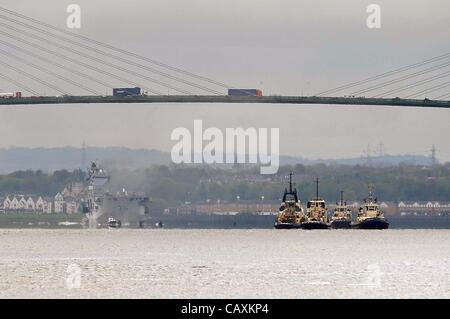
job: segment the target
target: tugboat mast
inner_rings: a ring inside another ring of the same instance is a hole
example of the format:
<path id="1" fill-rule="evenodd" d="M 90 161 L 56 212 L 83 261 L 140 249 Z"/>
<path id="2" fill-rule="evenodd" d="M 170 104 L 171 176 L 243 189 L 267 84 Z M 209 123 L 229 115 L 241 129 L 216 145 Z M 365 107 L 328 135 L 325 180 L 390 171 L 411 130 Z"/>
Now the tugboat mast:
<path id="1" fill-rule="evenodd" d="M 289 177 L 289 190 L 291 194 L 292 192 L 292 178 L 293 174 L 291 170 L 290 172 Z"/>
<path id="2" fill-rule="evenodd" d="M 297 190 L 293 186 L 293 180 L 292 182 L 293 173 L 294 172 L 290 171 L 289 176 L 289 189 L 285 188 L 281 205 L 274 226 L 277 229 L 283 229 L 300 228 L 302 220 L 306 217 L 304 217 L 303 209 L 300 205 L 298 198 Z"/>
<path id="3" fill-rule="evenodd" d="M 317 176 L 316 181 L 316 199 L 319 199 L 319 179 Z"/>
<path id="4" fill-rule="evenodd" d="M 369 190 L 368 200 L 371 201 L 373 201 L 373 188 L 374 188 L 373 184 L 369 184 L 368 188 Z"/>

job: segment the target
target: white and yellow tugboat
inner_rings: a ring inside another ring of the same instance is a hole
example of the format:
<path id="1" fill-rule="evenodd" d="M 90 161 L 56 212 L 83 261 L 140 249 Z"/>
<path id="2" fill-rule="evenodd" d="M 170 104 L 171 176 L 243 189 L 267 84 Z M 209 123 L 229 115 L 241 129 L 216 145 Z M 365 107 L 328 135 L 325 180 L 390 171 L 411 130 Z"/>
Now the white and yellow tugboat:
<path id="1" fill-rule="evenodd" d="M 305 220 L 304 210 L 303 209 L 298 198 L 297 190 L 292 188 L 292 172 L 290 172 L 289 179 L 289 191 L 285 189 L 283 197 L 276 220 L 274 226 L 277 229 L 291 229 L 300 228 L 301 222 Z"/>
<path id="2" fill-rule="evenodd" d="M 386 229 L 389 227 L 389 223 L 388 223 L 380 209 L 377 199 L 373 197 L 373 188 L 371 184 L 369 187 L 369 196 L 364 199 L 364 205 L 359 208 L 358 214 L 356 220 L 352 225 L 352 228 L 361 229 Z"/>
<path id="3" fill-rule="evenodd" d="M 317 177 L 316 182 L 316 196 L 312 200 L 308 201 L 306 211 L 306 220 L 301 223 L 301 229 L 328 229 L 329 227 L 327 213 L 327 209 L 325 200 L 319 196 L 319 180 Z"/>
<path id="4" fill-rule="evenodd" d="M 343 196 L 343 191 L 341 191 L 341 194 L 340 201 L 336 203 L 336 206 L 334 210 L 333 214 L 331 218 L 331 225 L 330 223 L 331 228 L 336 229 L 347 229 L 351 228 L 352 218 L 352 212 L 348 207 L 346 202 L 344 201 Z"/>

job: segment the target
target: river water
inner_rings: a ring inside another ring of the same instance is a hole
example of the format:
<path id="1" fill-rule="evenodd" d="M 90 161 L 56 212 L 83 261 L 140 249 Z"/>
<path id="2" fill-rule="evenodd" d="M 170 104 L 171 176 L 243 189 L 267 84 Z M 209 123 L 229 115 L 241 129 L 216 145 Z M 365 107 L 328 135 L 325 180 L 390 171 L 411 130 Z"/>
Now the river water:
<path id="1" fill-rule="evenodd" d="M 0 230 L 0 297 L 7 298 L 67 298 L 292 298 L 426 298 L 437 297 L 450 298 L 450 230 L 397 230 L 375 231 L 351 230 L 308 231 L 294 230 L 141 230 L 36 230 Z"/>

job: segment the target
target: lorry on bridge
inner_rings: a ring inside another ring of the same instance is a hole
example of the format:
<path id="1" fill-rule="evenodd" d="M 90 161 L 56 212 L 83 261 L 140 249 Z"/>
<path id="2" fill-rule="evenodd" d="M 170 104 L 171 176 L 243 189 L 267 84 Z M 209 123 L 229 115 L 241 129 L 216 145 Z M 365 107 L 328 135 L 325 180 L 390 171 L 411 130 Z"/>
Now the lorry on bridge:
<path id="1" fill-rule="evenodd" d="M 133 87 L 135 88 L 113 88 L 113 96 L 118 97 L 134 96 L 138 96 L 145 95 L 143 90 L 142 89 L 138 87 Z"/>
<path id="2" fill-rule="evenodd" d="M 263 95 L 261 90 L 259 89 L 228 89 L 228 95 L 231 96 L 261 96 Z"/>
<path id="3" fill-rule="evenodd" d="M 20 92 L 16 92 L 14 93 L 0 93 L 0 98 L 6 99 L 7 98 L 20 98 L 22 97 L 22 93 Z"/>

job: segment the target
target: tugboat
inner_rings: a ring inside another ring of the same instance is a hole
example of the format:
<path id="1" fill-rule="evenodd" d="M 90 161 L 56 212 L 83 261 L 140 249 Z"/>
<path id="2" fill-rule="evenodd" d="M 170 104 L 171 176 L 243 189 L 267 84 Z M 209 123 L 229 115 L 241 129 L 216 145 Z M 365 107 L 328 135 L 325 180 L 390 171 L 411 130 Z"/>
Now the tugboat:
<path id="1" fill-rule="evenodd" d="M 341 197 L 339 202 L 337 202 L 334 212 L 331 218 L 331 228 L 336 229 L 347 229 L 351 228 L 352 216 L 352 212 L 351 212 L 343 198 L 343 191 L 341 191 Z"/>
<path id="2" fill-rule="evenodd" d="M 120 228 L 121 226 L 121 221 L 116 219 L 112 217 L 109 217 L 108 222 L 107 220 L 107 224 L 108 228 Z"/>
<path id="3" fill-rule="evenodd" d="M 300 204 L 298 197 L 297 190 L 292 188 L 292 176 L 293 174 L 291 170 L 289 177 L 289 191 L 285 189 L 282 200 L 276 220 L 274 226 L 277 229 L 295 229 L 300 228 L 302 220 L 305 220 L 305 217 L 303 209 Z"/>
<path id="4" fill-rule="evenodd" d="M 355 222 L 351 226 L 356 229 L 387 229 L 389 226 L 389 224 L 380 210 L 380 208 L 376 198 L 373 197 L 372 185 L 369 185 L 369 193 L 368 197 L 364 199 L 364 206 L 359 208 L 358 214 Z"/>
<path id="5" fill-rule="evenodd" d="M 306 220 L 301 223 L 301 228 L 310 230 L 313 229 L 328 229 L 329 227 L 328 221 L 326 204 L 324 199 L 319 196 L 319 180 L 317 177 L 316 182 L 316 196 L 312 200 L 308 201 L 306 211 Z"/>

